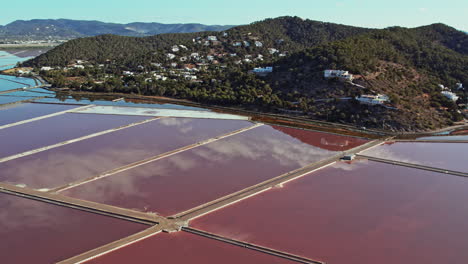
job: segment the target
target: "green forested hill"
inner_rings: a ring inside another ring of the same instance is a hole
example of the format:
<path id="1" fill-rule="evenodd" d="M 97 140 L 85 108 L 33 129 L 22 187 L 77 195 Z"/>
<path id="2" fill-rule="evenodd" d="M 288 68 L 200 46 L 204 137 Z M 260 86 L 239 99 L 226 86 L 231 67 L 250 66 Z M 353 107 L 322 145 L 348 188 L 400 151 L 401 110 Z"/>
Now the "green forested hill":
<path id="1" fill-rule="evenodd" d="M 115 60 L 119 63 L 126 64 L 132 62 L 136 64 L 144 64 L 147 59 L 158 59 L 154 54 L 161 53 L 161 49 L 166 49 L 175 44 L 182 44 L 188 46 L 191 51 L 197 52 L 204 47 L 194 46 L 192 39 L 212 35 L 225 40 L 223 47 L 224 51 L 234 52 L 238 51 L 230 45 L 234 42 L 248 40 L 253 47 L 255 40 L 260 40 L 264 46 L 284 50 L 291 53 L 309 47 L 328 42 L 342 39 L 370 31 L 369 29 L 360 28 L 336 24 L 320 22 L 293 17 L 283 17 L 275 19 L 269 19 L 249 25 L 236 27 L 226 31 L 227 36 L 223 38 L 223 33 L 217 32 L 208 32 L 181 34 L 164 34 L 148 37 L 127 37 L 111 35 L 103 35 L 94 37 L 72 40 L 25 64 L 31 66 L 45 65 L 54 66 L 64 66 L 76 59 L 90 60 L 99 63 L 103 63 L 107 60 Z"/>
<path id="2" fill-rule="evenodd" d="M 372 32 L 338 41 L 328 43 L 300 51 L 275 63 L 275 73 L 268 81 L 273 90 L 281 90 L 289 93 L 293 92 L 313 98 L 326 98 L 351 96 L 364 93 L 380 93 L 389 95 L 394 105 L 399 108 L 399 111 L 385 110 L 373 116 L 379 119 L 384 115 L 388 122 L 393 122 L 392 127 L 429 127 L 433 128 L 441 126 L 448 120 L 457 120 L 461 118 L 454 103 L 441 96 L 438 84 L 442 84 L 449 87 L 455 87 L 456 83 L 463 83 L 466 88 L 468 84 L 468 55 L 461 53 L 458 44 L 467 40 L 467 34 L 461 35 L 455 30 L 450 30 L 447 37 L 443 38 L 439 31 L 440 25 L 435 25 L 416 29 L 392 28 Z M 338 108 L 334 105 L 323 106 L 317 114 L 322 117 L 332 115 L 339 116 L 342 121 L 357 123 L 356 117 L 372 116 L 361 112 L 369 109 L 356 106 L 349 111 Z M 361 89 L 347 85 L 332 84 L 322 78 L 324 69 L 343 69 L 355 74 L 357 79 L 353 81 L 367 88 Z M 439 107 L 443 107 L 444 111 L 438 111 Z M 430 32 L 429 28 L 434 28 L 434 32 Z M 446 43 L 442 43 L 440 39 L 445 39 Z M 455 36 L 452 41 L 449 36 Z M 458 94 L 463 97 L 463 93 Z"/>
<path id="3" fill-rule="evenodd" d="M 468 54 L 459 53 L 458 45 L 454 44 L 437 43 L 438 41 L 421 35 L 419 30 L 399 28 L 390 28 L 369 33 L 309 48 L 294 54 L 276 63 L 277 68 L 284 69 L 295 67 L 304 69 L 303 74 L 307 71 L 322 71 L 326 69 L 346 69 L 353 73 L 366 75 L 377 71 L 382 62 L 390 62 L 417 69 L 421 74 L 425 74 L 447 84 L 454 84 L 458 82 L 468 81 Z M 462 39 L 456 39 L 461 43 L 468 40 L 468 34 Z M 428 35 L 428 29 L 423 28 L 424 35 Z"/>
<path id="4" fill-rule="evenodd" d="M 468 35 L 445 25 L 437 24 L 411 29 L 396 27 L 384 29 L 366 29 L 301 19 L 296 17 L 280 17 L 233 28 L 224 32 L 207 32 L 183 34 L 167 34 L 143 38 L 106 35 L 70 41 L 24 64 L 31 67 L 51 66 L 57 69 L 41 73 L 56 86 L 68 86 L 74 89 L 91 91 L 133 93 L 184 98 L 212 104 L 241 106 L 263 111 L 284 111 L 297 113 L 317 119 L 355 124 L 361 126 L 400 130 L 424 130 L 445 126 L 461 119 L 457 104 L 442 96 L 439 84 L 449 87 L 461 97 L 458 104 L 466 103 L 466 94 L 454 88 L 458 82 L 468 87 L 468 57 L 466 46 Z M 391 106 L 387 107 L 359 105 L 353 98 L 358 95 L 383 93 L 391 97 Z M 344 83 L 323 78 L 324 69 L 345 69 L 356 76 L 354 83 Z M 273 66 L 274 74 L 255 75 L 248 71 L 260 66 Z M 84 69 L 73 68 L 77 59 L 86 61 Z"/>

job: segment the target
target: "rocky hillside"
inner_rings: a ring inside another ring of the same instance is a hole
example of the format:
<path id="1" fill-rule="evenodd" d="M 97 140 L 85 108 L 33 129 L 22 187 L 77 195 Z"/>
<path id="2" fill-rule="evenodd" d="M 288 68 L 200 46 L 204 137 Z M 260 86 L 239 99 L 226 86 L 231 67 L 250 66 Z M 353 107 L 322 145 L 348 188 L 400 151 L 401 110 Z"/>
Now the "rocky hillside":
<path id="1" fill-rule="evenodd" d="M 466 46 L 468 35 L 445 25 L 437 24 L 411 29 L 396 27 L 381 30 L 360 28 L 336 24 L 305 20 L 295 17 L 280 17 L 233 28 L 225 31 L 181 34 L 166 34 L 143 38 L 106 35 L 74 40 L 64 44 L 24 64 L 36 68 L 47 66 L 55 69 L 41 73 L 58 87 L 68 86 L 76 90 L 133 93 L 184 98 L 212 104 L 240 106 L 256 110 L 300 115 L 318 119 L 386 129 L 411 131 L 433 129 L 449 125 L 462 119 L 460 112 L 466 102 L 466 95 L 462 89 L 456 89 L 461 85 L 468 87 L 468 57 Z M 354 98 L 366 95 L 385 94 L 390 99 L 381 105 L 364 105 L 357 102 Z M 325 69 L 345 70 L 354 76 L 353 82 L 324 78 Z M 255 67 L 273 67 L 273 73 L 251 73 Z M 445 92 L 452 92 L 461 98 L 457 102 L 442 95 L 442 84 Z"/>

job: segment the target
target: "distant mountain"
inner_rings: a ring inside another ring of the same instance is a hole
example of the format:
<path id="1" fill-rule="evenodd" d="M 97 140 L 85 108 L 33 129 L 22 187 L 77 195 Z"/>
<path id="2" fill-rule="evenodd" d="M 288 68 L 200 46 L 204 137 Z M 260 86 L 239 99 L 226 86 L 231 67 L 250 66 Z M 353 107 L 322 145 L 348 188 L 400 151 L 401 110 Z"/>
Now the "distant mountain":
<path id="1" fill-rule="evenodd" d="M 166 33 L 185 33 L 205 31 L 221 31 L 231 28 L 232 26 L 209 25 L 195 24 L 172 24 L 150 23 L 143 23 L 139 22 L 126 24 L 108 23 L 97 21 L 88 21 L 61 19 L 37 19 L 28 21 L 18 20 L 13 22 L 5 26 L 0 26 L 0 39 L 21 40 L 67 39 L 72 39 L 80 37 L 95 36 L 105 34 L 111 34 L 125 36 L 148 36 Z"/>

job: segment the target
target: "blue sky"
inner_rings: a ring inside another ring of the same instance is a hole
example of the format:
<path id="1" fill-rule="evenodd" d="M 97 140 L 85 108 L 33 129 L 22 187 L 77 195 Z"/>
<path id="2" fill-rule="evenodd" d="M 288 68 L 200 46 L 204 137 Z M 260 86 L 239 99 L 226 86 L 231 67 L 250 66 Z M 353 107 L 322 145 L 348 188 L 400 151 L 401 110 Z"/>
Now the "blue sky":
<path id="1" fill-rule="evenodd" d="M 180 23 L 194 22 L 208 24 L 245 24 L 266 18 L 287 15 L 294 15 L 315 20 L 378 28 L 395 25 L 411 27 L 441 22 L 468 32 L 468 0 L 462 0 L 319 0 L 208 0 L 76 0 L 22 0 L 20 1 L 9 1 L 1 7 L 0 24 L 4 25 L 18 19 L 47 18 L 66 18 L 75 19 L 98 20 L 109 22 L 147 22 Z"/>

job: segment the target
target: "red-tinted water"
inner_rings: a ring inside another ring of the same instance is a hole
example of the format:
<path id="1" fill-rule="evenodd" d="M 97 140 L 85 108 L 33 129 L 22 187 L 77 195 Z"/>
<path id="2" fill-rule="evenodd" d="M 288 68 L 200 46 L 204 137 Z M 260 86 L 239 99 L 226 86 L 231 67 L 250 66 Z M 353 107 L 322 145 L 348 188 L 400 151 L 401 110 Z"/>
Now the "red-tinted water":
<path id="1" fill-rule="evenodd" d="M 274 128 L 284 133 L 292 136 L 307 144 L 331 151 L 345 151 L 359 146 L 363 144 L 368 142 L 368 140 L 361 138 L 351 137 L 334 134 L 330 134 L 305 130 L 286 127 L 275 126 Z"/>
<path id="2" fill-rule="evenodd" d="M 238 264 L 242 263 L 249 264 L 262 264 L 297 263 L 273 256 L 236 246 L 184 232 L 180 232 L 170 234 L 162 233 L 146 239 L 85 263 L 90 264 L 127 264 L 131 263 L 146 264 L 160 263 L 167 264 L 180 264 L 184 263 L 197 264 L 219 263 L 228 264 Z"/>
<path id="3" fill-rule="evenodd" d="M 332 156 L 337 153 L 312 146 L 281 132 L 271 126 L 263 126 L 246 132 L 151 163 L 93 182 L 65 191 L 64 194 L 79 198 L 123 207 L 148 211 L 155 211 L 164 215 L 170 215 L 184 211 L 290 171 Z M 321 137 L 326 139 L 328 134 L 322 133 Z"/>
<path id="4" fill-rule="evenodd" d="M 1 263 L 10 264 L 27 264 L 31 263 L 44 264 L 54 263 L 74 256 L 138 232 L 143 230 L 149 226 L 119 220 L 58 206 L 0 193 L 0 247 Z"/>
<path id="5" fill-rule="evenodd" d="M 468 180 L 464 178 L 385 164 L 370 162 L 356 162 L 351 165 L 342 163 L 321 170 L 289 183 L 282 188 L 274 189 L 192 221 L 191 225 L 197 228 L 236 239 L 258 244 L 335 264 L 359 264 L 366 263 L 391 264 L 398 263 L 407 264 L 466 263 L 468 259 Z"/>
<path id="6" fill-rule="evenodd" d="M 48 104 L 34 104 L 30 103 L 26 104 L 15 105 L 11 107 L 5 108 L 0 108 L 0 126 L 21 121 L 54 113 L 69 110 L 77 107 L 70 105 Z"/>
<path id="7" fill-rule="evenodd" d="M 0 181 L 26 185 L 33 188 L 52 188 L 97 175 L 106 171 L 160 154 L 213 137 L 221 135 L 245 127 L 250 127 L 252 123 L 245 121 L 222 120 L 206 119 L 165 118 L 111 133 L 35 154 L 6 162 L 0 164 Z"/>
<path id="8" fill-rule="evenodd" d="M 395 143 L 388 143 L 371 149 L 362 153 L 362 154 L 375 157 L 410 163 L 451 170 L 463 172 L 468 172 L 468 143 L 429 143 L 407 142 L 397 142 Z"/>
<path id="9" fill-rule="evenodd" d="M 147 119 L 149 117 L 129 116 L 105 115 L 71 114 L 60 115 L 0 130 L 0 157 L 4 157 L 53 144 L 83 136 L 101 131 L 118 127 Z"/>

